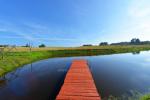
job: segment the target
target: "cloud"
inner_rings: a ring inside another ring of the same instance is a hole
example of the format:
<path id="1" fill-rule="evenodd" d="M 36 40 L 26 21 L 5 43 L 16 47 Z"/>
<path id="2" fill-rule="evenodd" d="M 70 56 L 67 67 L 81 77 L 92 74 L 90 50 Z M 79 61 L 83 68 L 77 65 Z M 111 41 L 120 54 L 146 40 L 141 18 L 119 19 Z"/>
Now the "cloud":
<path id="1" fill-rule="evenodd" d="M 2 35 L 1 38 L 10 39 L 26 39 L 27 41 L 34 42 L 39 42 L 43 43 L 41 42 L 54 41 L 75 41 L 75 39 L 73 38 L 56 38 L 48 36 L 50 35 L 50 34 L 54 36 L 55 32 L 51 32 L 51 30 L 49 30 L 49 28 L 43 25 L 34 23 L 32 22 L 21 23 L 22 27 L 13 23 L 13 24 L 9 22 L 9 24 L 6 20 L 6 22 L 2 21 L 4 22 L 0 22 L 1 23 L 0 26 L 0 31 L 1 33 L 0 34 L 5 34 L 1 32 L 6 32 L 9 33 L 10 31 L 10 34 L 15 34 L 18 36 L 8 36 Z M 42 37 L 43 35 L 44 33 L 46 37 Z"/>
<path id="2" fill-rule="evenodd" d="M 67 39 L 59 38 L 51 38 L 53 39 L 49 38 L 43 38 L 35 37 L 37 38 L 28 37 L 23 34 L 21 35 L 22 34 L 18 34 L 21 36 L 1 36 L 1 38 L 6 39 L 24 39 L 25 38 L 29 40 L 33 40 L 36 41 L 34 40 L 39 41 L 74 41 L 76 39 L 71 39 L 67 38 L 69 39 L 65 38 Z"/>
<path id="3" fill-rule="evenodd" d="M 2 39 L 25 39 L 23 37 L 15 36 L 11 37 L 13 36 L 1 36 Z"/>
<path id="4" fill-rule="evenodd" d="M 132 4 L 129 6 L 129 15 L 134 18 L 144 18 L 149 16 L 150 14 L 150 8 L 149 4 L 150 6 L 150 1 L 148 0 L 134 0 L 130 3 Z"/>
<path id="5" fill-rule="evenodd" d="M 6 33 L 14 34 L 15 36 L 15 34 L 21 37 L 11 37 L 13 38 L 21 38 L 22 36 L 22 38 L 30 41 L 34 41 L 35 40 L 32 36 L 28 34 L 19 27 L 17 27 L 19 26 L 6 21 L 0 21 L 1 22 L 0 25 L 0 29 L 1 33 L 0 34 L 3 34 L 1 37 L 1 39 L 3 35 L 6 39 L 7 38 L 12 38 L 7 36 L 5 37 L 4 33 L 2 32 L 8 32 Z"/>
<path id="6" fill-rule="evenodd" d="M 132 1 L 129 6 L 127 14 L 128 15 L 128 19 L 126 25 L 127 26 L 126 29 L 123 30 L 128 30 L 126 31 L 131 33 L 129 34 L 133 34 L 136 37 L 138 37 L 144 40 L 149 40 L 150 38 L 150 8 L 149 4 L 150 6 L 150 1 L 148 0 L 132 0 Z"/>

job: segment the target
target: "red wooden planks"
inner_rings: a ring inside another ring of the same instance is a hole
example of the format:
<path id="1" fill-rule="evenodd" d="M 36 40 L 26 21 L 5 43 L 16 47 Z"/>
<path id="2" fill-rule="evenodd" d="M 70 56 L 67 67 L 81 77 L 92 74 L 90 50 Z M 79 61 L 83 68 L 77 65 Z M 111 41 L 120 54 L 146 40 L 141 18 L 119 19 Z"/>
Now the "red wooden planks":
<path id="1" fill-rule="evenodd" d="M 68 72 L 64 81 L 64 83 L 58 95 L 57 96 L 56 100 L 101 100 L 101 99 L 98 93 L 93 79 L 86 60 L 74 60 L 72 63 L 72 64 Z"/>

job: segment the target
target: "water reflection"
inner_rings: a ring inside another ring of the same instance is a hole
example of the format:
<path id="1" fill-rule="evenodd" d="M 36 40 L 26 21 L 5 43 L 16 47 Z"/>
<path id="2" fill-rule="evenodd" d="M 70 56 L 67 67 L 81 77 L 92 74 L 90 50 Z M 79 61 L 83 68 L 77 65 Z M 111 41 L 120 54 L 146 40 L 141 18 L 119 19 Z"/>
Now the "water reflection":
<path id="1" fill-rule="evenodd" d="M 43 60 L 30 64 L 26 65 L 21 68 L 19 68 L 15 71 L 9 73 L 1 78 L 0 85 L 1 86 L 0 91 L 0 100 L 54 100 L 56 96 L 59 91 L 62 84 L 67 71 L 73 59 L 84 59 L 88 60 L 88 63 L 94 78 L 96 86 L 98 90 L 98 91 L 102 97 L 108 99 L 110 95 L 121 98 L 123 96 L 124 98 L 132 95 L 131 89 L 132 90 L 137 91 L 141 93 L 142 93 L 146 92 L 149 87 L 150 89 L 150 64 L 149 60 L 150 54 L 149 52 L 142 52 L 137 55 L 133 55 L 132 53 L 120 54 L 101 56 L 93 56 L 77 57 L 55 58 L 51 59 Z"/>
<path id="2" fill-rule="evenodd" d="M 1 82 L 2 84 L 0 90 L 0 100 L 53 100 L 58 92 L 63 82 L 63 80 L 68 69 L 71 63 L 71 61 L 70 60 L 60 59 L 53 59 L 51 60 L 44 60 L 31 64 L 29 64 L 10 73 L 2 77 L 1 78 L 2 81 Z"/>
<path id="3" fill-rule="evenodd" d="M 150 62 L 145 62 L 145 58 L 146 59 L 150 57 L 150 55 L 148 52 L 144 52 L 140 54 L 135 56 L 136 55 L 128 54 L 114 55 L 104 56 L 100 56 L 92 57 L 90 60 L 90 64 L 92 67 L 92 71 L 95 81 L 97 88 L 102 97 L 106 97 L 108 99 L 109 96 L 112 95 L 116 97 L 119 97 L 123 95 L 124 94 L 128 94 L 128 97 L 129 95 L 131 90 L 137 91 L 141 93 L 145 92 L 149 87 L 150 89 L 150 66 Z M 142 63 L 145 63 L 144 67 L 140 64 Z M 124 99 L 127 100 L 129 99 Z"/>
<path id="4" fill-rule="evenodd" d="M 134 55 L 140 54 L 140 51 L 136 51 L 131 53 Z"/>

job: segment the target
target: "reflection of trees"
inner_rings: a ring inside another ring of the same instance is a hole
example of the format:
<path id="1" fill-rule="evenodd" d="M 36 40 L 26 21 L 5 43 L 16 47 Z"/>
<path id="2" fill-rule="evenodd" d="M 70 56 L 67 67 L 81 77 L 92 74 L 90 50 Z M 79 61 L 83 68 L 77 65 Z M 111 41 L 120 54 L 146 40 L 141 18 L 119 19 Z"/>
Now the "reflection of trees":
<path id="1" fill-rule="evenodd" d="M 131 53 L 134 55 L 140 54 L 140 51 L 135 51 Z"/>

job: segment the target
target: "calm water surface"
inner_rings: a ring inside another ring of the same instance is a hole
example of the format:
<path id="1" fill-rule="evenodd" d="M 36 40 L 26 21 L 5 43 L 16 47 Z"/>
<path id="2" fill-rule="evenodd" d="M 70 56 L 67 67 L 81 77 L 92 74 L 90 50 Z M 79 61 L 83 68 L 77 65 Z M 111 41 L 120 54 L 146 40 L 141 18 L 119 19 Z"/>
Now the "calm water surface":
<path id="1" fill-rule="evenodd" d="M 84 59 L 88 60 L 89 65 L 95 81 L 96 86 L 100 94 L 103 98 L 108 96 L 111 95 L 117 96 L 121 96 L 125 94 L 129 94 L 130 95 L 131 90 L 142 92 L 147 92 L 150 88 L 150 52 L 142 52 L 139 54 L 134 54 L 130 53 L 122 54 L 118 54 L 101 56 L 79 57 L 53 58 L 45 60 L 43 60 L 30 64 L 24 66 L 0 78 L 0 100 L 54 100 L 54 99 L 58 92 L 62 84 L 67 71 L 70 66 L 73 59 Z"/>

